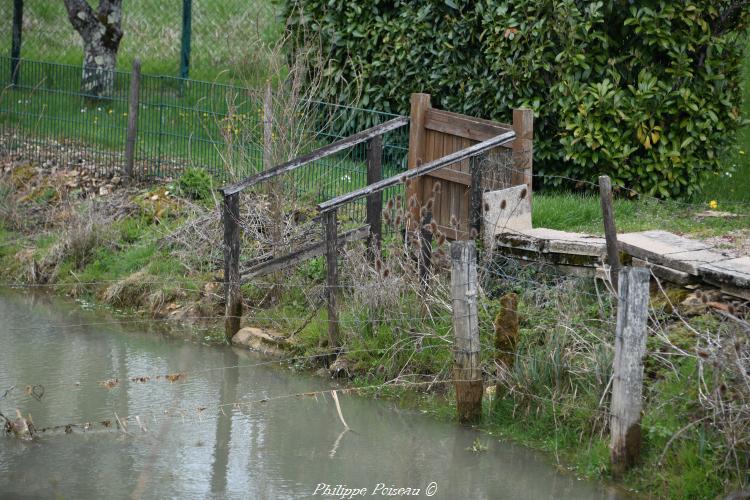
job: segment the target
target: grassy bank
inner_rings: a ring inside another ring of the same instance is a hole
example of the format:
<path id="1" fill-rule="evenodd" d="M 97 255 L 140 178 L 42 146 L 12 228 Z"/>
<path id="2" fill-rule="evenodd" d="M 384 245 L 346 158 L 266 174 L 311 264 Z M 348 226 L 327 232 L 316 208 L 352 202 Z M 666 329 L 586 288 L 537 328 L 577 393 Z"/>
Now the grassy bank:
<path id="1" fill-rule="evenodd" d="M 50 172 L 25 164 L 7 168 L 0 183 L 0 271 L 3 283 L 46 288 L 133 315 L 169 321 L 205 324 L 220 342 L 223 316 L 221 228 L 209 180 L 195 173 L 159 186 L 114 187 L 106 196 L 87 173 Z M 524 267 L 511 260 L 482 258 L 480 272 L 482 291 L 479 301 L 482 363 L 490 387 L 500 380 L 500 394 L 488 395 L 482 427 L 489 433 L 481 440 L 508 439 L 548 452 L 550 459 L 586 478 L 610 478 L 608 445 L 609 397 L 615 312 L 610 295 L 595 281 L 559 276 L 548 270 Z M 643 462 L 623 482 L 627 487 L 665 498 L 705 498 L 735 490 L 747 482 L 746 432 L 716 412 L 717 396 L 730 417 L 743 419 L 741 408 L 750 402 L 729 354 L 736 351 L 741 367 L 749 357 L 736 325 L 723 319 L 702 301 L 684 306 L 689 290 L 670 290 L 666 296 L 654 290 L 646 367 Z M 422 292 L 414 265 L 399 236 L 386 240 L 384 258 L 373 267 L 360 246 L 349 247 L 341 262 L 342 299 L 340 321 L 345 353 L 325 372 L 350 379 L 355 386 L 388 385 L 366 391 L 374 397 L 395 397 L 441 418 L 453 418 L 451 313 L 445 244 L 436 246 L 435 270 L 428 293 Z M 324 262 L 315 258 L 285 275 L 255 279 L 243 286 L 246 325 L 269 327 L 285 338 L 299 368 L 320 369 L 327 348 L 327 319 L 323 304 Z M 498 371 L 495 358 L 494 338 L 500 296 L 510 292 L 518 293 L 521 319 L 520 339 L 512 351 L 513 367 Z M 268 205 L 262 195 L 250 194 L 242 203 L 244 261 L 260 257 L 274 250 L 269 234 Z M 284 235 L 285 246 L 297 238 L 309 238 L 318 227 L 300 206 L 285 206 L 294 232 Z M 623 211 L 622 225 L 641 223 L 645 213 Z M 654 212 L 649 220 L 658 220 L 662 212 Z"/>

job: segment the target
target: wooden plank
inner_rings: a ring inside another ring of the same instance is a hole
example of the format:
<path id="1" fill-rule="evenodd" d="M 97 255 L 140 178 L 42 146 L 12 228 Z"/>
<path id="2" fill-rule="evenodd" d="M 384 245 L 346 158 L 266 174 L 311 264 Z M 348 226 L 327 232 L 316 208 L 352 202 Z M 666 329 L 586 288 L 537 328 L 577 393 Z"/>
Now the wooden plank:
<path id="1" fill-rule="evenodd" d="M 411 94 L 410 126 L 409 147 L 407 159 L 407 165 L 408 169 L 417 169 L 426 162 L 426 130 L 424 124 L 426 111 L 431 108 L 431 98 L 429 94 L 419 93 Z M 412 196 L 418 201 L 417 206 L 411 208 L 411 214 L 414 221 L 420 221 L 419 206 L 423 201 L 421 198 L 422 181 L 416 177 L 408 186 L 406 192 L 406 206 L 410 208 Z"/>
<path id="2" fill-rule="evenodd" d="M 429 177 L 435 178 L 467 186 L 471 185 L 471 174 L 455 170 L 448 168 L 444 168 L 429 174 Z"/>
<path id="3" fill-rule="evenodd" d="M 225 195 L 230 195 L 267 180 L 293 171 L 298 168 L 332 155 L 361 143 L 366 142 L 375 137 L 397 129 L 409 123 L 409 117 L 399 117 L 335 142 L 285 163 L 259 173 L 250 176 L 234 184 L 222 187 L 220 191 Z"/>
<path id="4" fill-rule="evenodd" d="M 617 290 L 617 277 L 621 266 L 620 259 L 612 196 L 612 187 L 610 177 L 605 175 L 599 177 L 600 198 L 607 249 L 607 262 L 609 266 L 609 276 L 614 290 Z"/>
<path id="5" fill-rule="evenodd" d="M 239 331 L 243 307 L 240 286 L 240 272 L 239 265 L 241 229 L 239 223 L 240 218 L 239 201 L 239 193 L 224 197 L 223 210 L 224 240 L 224 276 L 225 298 L 225 334 L 227 341 L 231 341 L 232 337 Z"/>
<path id="6" fill-rule="evenodd" d="M 613 474 L 616 478 L 621 478 L 627 470 L 635 464 L 639 457 L 641 444 L 641 430 L 640 425 L 642 405 L 643 361 L 646 349 L 650 272 L 645 268 L 629 268 L 623 268 L 619 275 L 618 308 L 615 342 L 615 350 L 611 412 L 611 459 Z"/>
<path id="7" fill-rule="evenodd" d="M 458 418 L 461 423 L 476 423 L 481 419 L 482 409 L 483 384 L 480 366 L 480 344 L 477 305 L 478 292 L 477 285 L 476 252 L 474 241 L 461 241 L 451 243 L 451 260 L 452 264 L 451 283 L 453 327 L 455 339 L 454 344 L 454 367 L 453 372 Z"/>
<path id="8" fill-rule="evenodd" d="M 376 192 L 381 191 L 405 181 L 423 176 L 452 164 L 458 161 L 481 154 L 499 145 L 508 143 L 514 140 L 515 132 L 508 132 L 499 136 L 454 153 L 416 168 L 410 169 L 403 173 L 383 180 L 379 182 L 329 200 L 318 205 L 318 210 L 324 212 L 332 210 L 342 205 Z"/>
<path id="9" fill-rule="evenodd" d="M 334 209 L 324 214 L 323 221 L 326 249 L 326 273 L 327 277 L 326 288 L 326 294 L 328 310 L 328 345 L 330 349 L 336 349 L 339 344 L 339 331 L 337 301 L 338 291 L 338 281 L 337 260 L 338 256 L 337 247 L 337 211 Z"/>
<path id="10" fill-rule="evenodd" d="M 251 279 L 281 271 L 289 268 L 307 260 L 324 255 L 326 252 L 326 242 L 322 241 L 307 246 L 301 249 L 286 255 L 263 262 L 241 271 L 242 281 L 244 284 Z M 346 232 L 338 236 L 337 245 L 339 248 L 348 243 L 365 239 L 370 235 L 370 225 L 365 225 L 360 227 Z"/>
<path id="11" fill-rule="evenodd" d="M 454 136 L 461 137 L 479 142 L 484 141 L 493 137 L 507 132 L 514 129 L 512 126 L 497 123 L 482 119 L 431 108 L 427 111 L 424 126 L 428 129 L 437 131 Z"/>
<path id="12" fill-rule="evenodd" d="M 132 180 L 134 164 L 137 135 L 137 129 L 139 109 L 141 73 L 141 63 L 140 58 L 136 58 L 133 63 L 132 67 L 127 128 L 125 156 L 124 177 L 126 181 Z"/>
<path id="13" fill-rule="evenodd" d="M 379 250 L 382 240 L 382 226 L 383 192 L 374 193 L 367 197 L 366 214 L 366 221 L 370 228 L 367 245 L 368 252 L 373 262 L 380 254 Z M 377 136 L 369 141 L 367 151 L 367 184 L 369 185 L 382 180 L 382 164 L 383 142 L 382 136 Z"/>

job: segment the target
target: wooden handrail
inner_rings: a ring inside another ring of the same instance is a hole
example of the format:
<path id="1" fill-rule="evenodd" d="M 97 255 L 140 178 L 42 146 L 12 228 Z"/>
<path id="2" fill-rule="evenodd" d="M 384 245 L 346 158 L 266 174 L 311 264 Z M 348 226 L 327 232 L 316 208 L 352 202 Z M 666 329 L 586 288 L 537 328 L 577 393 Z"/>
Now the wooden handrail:
<path id="1" fill-rule="evenodd" d="M 220 188 L 224 196 L 235 194 L 247 188 L 280 175 L 291 172 L 300 167 L 329 156 L 351 147 L 407 125 L 409 121 L 409 117 L 399 117 L 357 133 L 287 162 L 267 170 L 250 176 L 236 183 Z"/>
<path id="2" fill-rule="evenodd" d="M 427 174 L 463 160 L 477 156 L 493 148 L 507 144 L 516 138 L 515 132 L 510 131 L 481 142 L 418 167 L 375 183 L 355 191 L 342 195 L 319 204 L 317 209 L 322 213 L 336 209 L 340 206 L 355 200 L 381 191 L 405 181 Z"/>

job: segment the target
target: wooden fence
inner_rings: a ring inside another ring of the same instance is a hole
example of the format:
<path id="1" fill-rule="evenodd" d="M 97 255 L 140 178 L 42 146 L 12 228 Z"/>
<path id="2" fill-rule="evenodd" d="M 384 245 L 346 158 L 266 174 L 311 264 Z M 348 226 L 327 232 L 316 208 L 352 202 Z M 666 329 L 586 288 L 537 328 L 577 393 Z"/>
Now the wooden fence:
<path id="1" fill-rule="evenodd" d="M 411 96 L 411 117 L 408 167 L 412 169 L 491 138 L 512 131 L 517 135 L 512 141 L 492 149 L 482 156 L 464 160 L 419 178 L 409 186 L 408 199 L 415 199 L 417 203 L 412 208 L 415 221 L 420 219 L 418 210 L 432 199 L 432 218 L 447 237 L 453 240 L 470 239 L 472 226 L 478 231 L 477 224 L 482 192 L 526 184 L 531 192 L 533 163 L 533 111 L 526 109 L 516 109 L 513 113 L 513 124 L 505 124 L 436 109 L 431 106 L 431 95 L 420 93 Z M 434 189 L 439 181 L 441 189 Z"/>

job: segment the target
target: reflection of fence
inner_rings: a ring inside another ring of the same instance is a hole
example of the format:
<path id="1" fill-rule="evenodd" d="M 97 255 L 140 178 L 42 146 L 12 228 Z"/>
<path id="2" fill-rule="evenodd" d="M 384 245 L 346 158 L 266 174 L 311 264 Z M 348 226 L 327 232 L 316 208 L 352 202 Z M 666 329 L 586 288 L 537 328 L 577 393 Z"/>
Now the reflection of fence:
<path id="1" fill-rule="evenodd" d="M 10 154 L 51 166 L 85 167 L 107 176 L 120 175 L 123 166 L 128 116 L 128 96 L 131 80 L 131 73 L 116 71 L 113 97 L 102 100 L 90 100 L 80 90 L 81 68 L 74 66 L 21 60 L 18 73 L 18 85 L 10 86 L 10 59 L 0 57 L 0 81 L 8 84 L 0 93 L 0 154 Z M 254 89 L 171 77 L 144 74 L 141 78 L 134 174 L 146 177 L 174 176 L 188 167 L 202 168 L 221 178 L 226 178 L 227 150 L 237 153 L 236 175 L 244 176 L 263 169 L 263 93 Z M 315 163 L 295 175 L 298 186 L 320 200 L 366 185 L 365 148 L 361 146 Z M 368 126 L 380 124 L 396 116 L 384 113 L 323 103 L 306 103 L 305 108 L 316 116 L 305 120 L 313 125 L 308 142 L 310 149 L 335 141 L 353 126 Z M 384 170 L 387 176 L 403 170 L 407 139 L 405 132 L 393 131 L 384 136 Z"/>
<path id="2" fill-rule="evenodd" d="M 272 42 L 278 37 L 280 24 L 276 21 L 276 9 L 271 2 L 238 0 L 130 0 L 123 7 L 122 27 L 124 34 L 120 47 L 118 60 L 120 69 L 128 69 L 137 55 L 142 58 L 145 72 L 168 74 L 172 76 L 187 76 L 188 67 L 193 77 L 212 78 L 217 69 L 230 71 L 232 76 L 255 82 L 261 81 L 263 75 L 255 74 L 265 68 L 258 59 L 264 55 L 256 49 L 259 43 Z M 37 0 L 0 0 L 0 54 L 7 57 L 15 47 L 23 58 L 52 60 L 69 64 L 81 64 L 83 51 L 81 39 L 70 23 L 63 1 Z M 18 40 L 10 36 L 17 26 L 21 35 Z M 13 22 L 14 14 L 23 14 L 16 17 L 17 23 Z"/>

